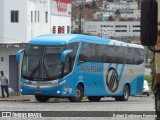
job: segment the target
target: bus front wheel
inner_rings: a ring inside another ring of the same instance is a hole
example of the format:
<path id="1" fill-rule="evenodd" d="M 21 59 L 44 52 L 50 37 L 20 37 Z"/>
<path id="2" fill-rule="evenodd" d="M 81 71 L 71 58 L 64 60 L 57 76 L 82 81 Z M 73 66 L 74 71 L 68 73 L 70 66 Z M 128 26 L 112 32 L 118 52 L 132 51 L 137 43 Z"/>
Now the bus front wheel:
<path id="1" fill-rule="evenodd" d="M 40 102 L 46 102 L 50 99 L 48 98 L 50 97 L 44 96 L 35 95 L 36 100 Z"/>
<path id="2" fill-rule="evenodd" d="M 88 100 L 92 102 L 99 102 L 101 98 L 100 96 L 88 96 Z"/>
<path id="3" fill-rule="evenodd" d="M 72 97 L 69 97 L 70 102 L 81 102 L 82 98 L 83 98 L 84 92 L 83 88 L 79 85 L 78 85 L 76 89 L 76 95 Z"/>
<path id="4" fill-rule="evenodd" d="M 129 86 L 127 85 L 126 84 L 123 91 L 123 95 L 121 96 L 116 96 L 115 99 L 117 101 L 128 101 L 129 96 L 130 92 Z"/>

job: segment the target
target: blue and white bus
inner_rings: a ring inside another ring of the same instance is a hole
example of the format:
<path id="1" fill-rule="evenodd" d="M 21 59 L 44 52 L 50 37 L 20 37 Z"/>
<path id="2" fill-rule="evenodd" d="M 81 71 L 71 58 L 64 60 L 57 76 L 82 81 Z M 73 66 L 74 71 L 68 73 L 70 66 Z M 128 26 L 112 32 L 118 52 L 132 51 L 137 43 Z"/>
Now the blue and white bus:
<path id="1" fill-rule="evenodd" d="M 89 101 L 99 101 L 103 97 L 114 97 L 118 101 L 127 101 L 129 97 L 134 95 L 141 94 L 143 90 L 144 74 L 144 47 L 140 45 L 131 44 L 114 40 L 102 38 L 94 36 L 81 35 L 73 34 L 67 34 L 65 35 L 43 35 L 32 39 L 28 43 L 24 49 L 17 52 L 16 57 L 17 62 L 21 61 L 20 60 L 20 54 L 24 52 L 23 56 L 21 72 L 21 95 L 34 95 L 37 100 L 41 102 L 45 102 L 52 98 L 58 97 L 63 98 L 68 98 L 72 102 L 79 102 L 82 100 L 83 96 L 87 96 Z"/>

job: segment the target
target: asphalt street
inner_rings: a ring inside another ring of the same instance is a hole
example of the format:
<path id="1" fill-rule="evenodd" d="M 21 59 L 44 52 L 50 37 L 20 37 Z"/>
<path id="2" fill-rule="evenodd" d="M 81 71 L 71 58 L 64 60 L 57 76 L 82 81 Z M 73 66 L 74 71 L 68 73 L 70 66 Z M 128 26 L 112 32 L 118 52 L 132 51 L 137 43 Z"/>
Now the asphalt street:
<path id="1" fill-rule="evenodd" d="M 73 103 L 62 99 L 61 101 L 57 101 L 51 100 L 50 101 L 46 103 L 42 103 L 38 102 L 34 99 L 30 101 L 17 101 L 9 102 L 1 101 L 0 104 L 0 111 L 19 111 L 23 112 L 32 111 L 38 112 L 39 111 L 44 112 L 45 110 L 47 115 L 47 111 L 48 111 L 52 113 L 51 111 L 58 111 L 57 113 L 53 112 L 52 117 L 38 118 L 34 118 L 32 117 L 28 119 L 30 120 L 31 119 L 35 120 L 39 119 L 50 120 L 54 119 L 59 120 L 86 120 L 98 120 L 96 119 L 105 120 L 129 120 L 136 120 L 154 120 L 155 118 L 154 117 L 156 116 L 146 116 L 148 117 L 134 116 L 125 117 L 122 115 L 126 112 L 130 111 L 133 115 L 134 114 L 138 111 L 150 112 L 153 113 L 154 111 L 154 99 L 152 94 L 148 97 L 144 95 L 140 95 L 138 96 L 130 97 L 128 102 L 118 102 L 113 99 L 115 98 L 107 97 L 109 98 L 104 98 L 99 102 L 89 102 L 87 99 L 79 103 Z M 102 117 L 104 115 L 101 113 L 107 114 L 113 112 L 120 112 L 121 114 L 121 110 L 122 112 L 121 116 L 117 114 L 112 116 Z M 1 118 L 5 120 L 14 119 L 19 120 L 25 120 L 29 118 L 17 117 L 15 115 L 14 118 Z M 66 117 L 67 113 L 68 114 L 74 115 L 72 116 Z M 84 116 L 90 114 L 90 116 L 88 117 L 84 117 Z M 100 114 L 102 114 L 102 116 L 97 116 L 99 117 L 95 116 Z"/>

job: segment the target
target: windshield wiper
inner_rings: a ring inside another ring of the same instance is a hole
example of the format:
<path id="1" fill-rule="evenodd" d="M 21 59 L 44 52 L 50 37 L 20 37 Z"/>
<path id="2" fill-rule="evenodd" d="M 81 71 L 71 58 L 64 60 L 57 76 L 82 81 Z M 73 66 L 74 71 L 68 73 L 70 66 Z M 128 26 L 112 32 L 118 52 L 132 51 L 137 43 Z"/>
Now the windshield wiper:
<path id="1" fill-rule="evenodd" d="M 50 80 L 47 69 L 46 68 L 43 62 L 44 71 L 45 69 L 47 79 Z"/>
<path id="2" fill-rule="evenodd" d="M 39 64 L 35 67 L 30 76 L 31 79 L 36 72 L 38 69 L 38 73 L 39 73 L 40 61 L 39 59 Z"/>

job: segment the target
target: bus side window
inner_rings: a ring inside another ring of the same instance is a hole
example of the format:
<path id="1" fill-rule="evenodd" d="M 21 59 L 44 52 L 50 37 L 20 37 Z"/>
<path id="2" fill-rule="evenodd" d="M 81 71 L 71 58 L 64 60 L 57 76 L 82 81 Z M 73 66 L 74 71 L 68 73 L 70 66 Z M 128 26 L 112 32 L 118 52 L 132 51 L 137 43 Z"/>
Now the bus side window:
<path id="1" fill-rule="evenodd" d="M 124 47 L 116 46 L 116 63 L 123 64 L 125 63 L 125 54 L 124 56 L 125 51 Z"/>
<path id="2" fill-rule="evenodd" d="M 126 60 L 126 64 L 135 64 L 135 58 L 134 53 L 134 49 L 132 48 L 127 47 L 125 51 L 125 55 L 126 59 L 125 62 Z"/>
<path id="3" fill-rule="evenodd" d="M 95 59 L 92 59 L 93 53 L 92 49 L 93 51 L 93 45 L 95 44 L 89 43 L 82 43 L 82 45 L 79 57 L 79 63 L 87 62 L 91 62 Z M 94 47 L 94 49 L 95 49 L 95 48 Z"/>
<path id="4" fill-rule="evenodd" d="M 80 63 L 85 62 L 87 62 L 87 54 L 88 50 L 87 52 L 88 44 L 89 43 L 82 43 L 82 45 L 79 57 L 79 61 Z"/>
<path id="5" fill-rule="evenodd" d="M 78 46 L 79 48 L 79 43 L 77 42 L 74 43 L 68 44 L 66 47 L 68 48 L 65 48 L 69 50 L 70 49 L 74 51 L 72 52 L 68 55 L 67 54 L 67 59 L 65 64 L 69 64 L 64 67 L 68 67 L 69 68 L 65 68 L 69 70 L 69 72 L 71 72 L 73 68 L 75 60 L 77 54 Z"/>
<path id="6" fill-rule="evenodd" d="M 105 63 L 115 63 L 116 62 L 116 58 L 114 50 L 115 48 L 115 46 L 107 45 L 106 48 L 105 52 L 104 50 L 103 61 Z"/>
<path id="7" fill-rule="evenodd" d="M 141 60 L 139 50 L 138 48 L 134 48 L 135 58 L 135 64 L 137 64 L 137 65 L 141 63 Z"/>
<path id="8" fill-rule="evenodd" d="M 145 51 L 143 49 L 139 49 L 139 52 L 140 56 L 139 54 L 140 60 L 140 64 L 144 62 Z"/>

